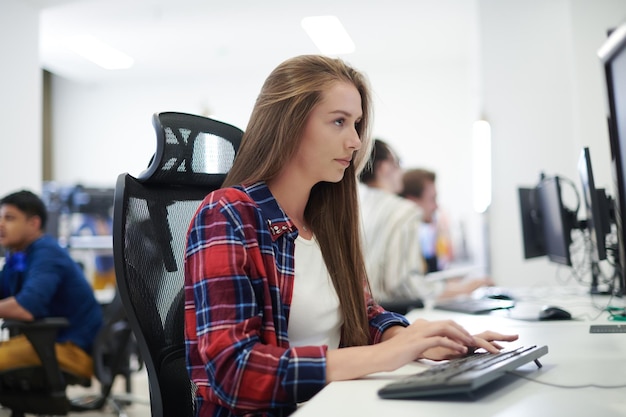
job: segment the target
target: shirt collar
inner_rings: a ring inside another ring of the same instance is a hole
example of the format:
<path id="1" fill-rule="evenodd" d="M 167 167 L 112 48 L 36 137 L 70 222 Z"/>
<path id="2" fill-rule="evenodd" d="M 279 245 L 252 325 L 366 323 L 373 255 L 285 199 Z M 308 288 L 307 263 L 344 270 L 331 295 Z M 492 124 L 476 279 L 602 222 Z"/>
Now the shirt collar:
<path id="1" fill-rule="evenodd" d="M 26 269 L 26 253 L 23 251 L 16 252 L 12 252 L 7 255 L 5 264 L 8 269 L 18 272 L 24 272 Z"/>
<path id="2" fill-rule="evenodd" d="M 261 181 L 249 186 L 242 186 L 243 189 L 259 207 L 269 231 L 274 241 L 286 233 L 292 234 L 294 239 L 297 237 L 298 232 L 294 224 L 285 213 L 279 205 L 277 201 L 272 194 L 265 182 Z"/>

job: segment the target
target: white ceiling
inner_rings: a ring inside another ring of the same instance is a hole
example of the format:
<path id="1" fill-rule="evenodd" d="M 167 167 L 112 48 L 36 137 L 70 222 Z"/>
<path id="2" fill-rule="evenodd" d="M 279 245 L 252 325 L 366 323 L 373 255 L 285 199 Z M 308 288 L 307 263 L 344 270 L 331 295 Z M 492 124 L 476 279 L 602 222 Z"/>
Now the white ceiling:
<path id="1" fill-rule="evenodd" d="M 76 81 L 97 82 L 117 79 L 200 77 L 223 71 L 262 71 L 265 75 L 280 62 L 288 57 L 306 53 L 317 53 L 315 46 L 301 28 L 300 21 L 305 16 L 330 14 L 338 16 L 354 40 L 357 52 L 343 57 L 360 68 L 440 62 L 466 61 L 473 50 L 475 25 L 475 2 L 470 0 L 321 0 L 310 1 L 264 0 L 28 0 L 41 9 L 40 30 L 40 54 L 43 67 L 56 74 Z M 61 45 L 62 38 L 89 33 L 133 57 L 136 65 L 126 70 L 107 71 L 85 60 Z"/>

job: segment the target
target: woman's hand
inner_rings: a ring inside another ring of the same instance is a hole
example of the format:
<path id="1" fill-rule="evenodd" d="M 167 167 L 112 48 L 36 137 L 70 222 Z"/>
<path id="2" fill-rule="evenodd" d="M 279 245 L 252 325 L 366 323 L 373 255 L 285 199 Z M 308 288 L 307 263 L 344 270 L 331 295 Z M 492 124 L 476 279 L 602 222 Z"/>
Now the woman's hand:
<path id="1" fill-rule="evenodd" d="M 503 341 L 510 342 L 518 339 L 518 334 L 506 335 L 491 331 L 486 331 L 473 336 L 473 342 L 465 346 L 469 349 L 466 353 L 471 353 L 476 350 L 481 348 L 491 353 L 498 353 L 503 347 L 496 341 Z M 462 356 L 457 351 L 440 346 L 428 350 L 423 353 L 423 358 L 434 360 L 439 360 L 450 359 Z"/>
<path id="2" fill-rule="evenodd" d="M 387 362 L 386 370 L 392 370 L 419 358 L 424 357 L 424 353 L 434 349 L 439 349 L 449 355 L 454 356 L 461 356 L 467 353 L 468 347 L 475 343 L 474 337 L 462 327 L 452 320 L 436 321 L 417 320 L 406 328 L 398 327 L 390 328 L 383 336 L 383 340 L 380 344 Z"/>

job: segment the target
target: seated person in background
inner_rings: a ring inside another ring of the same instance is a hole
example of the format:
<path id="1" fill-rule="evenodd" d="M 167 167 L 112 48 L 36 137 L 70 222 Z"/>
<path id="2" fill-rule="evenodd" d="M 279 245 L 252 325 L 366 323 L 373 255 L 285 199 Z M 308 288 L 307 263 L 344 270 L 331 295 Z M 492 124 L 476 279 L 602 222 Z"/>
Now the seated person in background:
<path id="1" fill-rule="evenodd" d="M 426 297 L 425 292 L 431 292 L 421 279 L 425 272 L 418 238 L 421 221 L 421 210 L 414 204 L 398 195 L 402 190 L 402 178 L 403 172 L 400 166 L 398 157 L 388 144 L 382 140 L 375 138 L 369 160 L 359 177 L 361 183 L 359 187 L 360 210 L 364 241 L 364 249 L 366 266 L 372 293 L 376 300 L 382 303 L 403 300 L 409 301 Z"/>
<path id="2" fill-rule="evenodd" d="M 8 195 L 0 200 L 0 245 L 7 249 L 6 260 L 0 276 L 0 318 L 30 321 L 47 317 L 66 317 L 70 326 L 60 329 L 55 346 L 56 355 L 62 370 L 77 375 L 89 378 L 93 375 L 93 363 L 90 355 L 95 336 L 102 325 L 102 312 L 91 287 L 80 268 L 70 257 L 66 250 L 60 247 L 56 240 L 44 234 L 47 217 L 46 207 L 41 199 L 30 191 L 19 191 Z M 24 335 L 17 335 L 0 344 L 0 370 L 40 364 L 39 358 Z"/>
<path id="3" fill-rule="evenodd" d="M 417 168 L 405 171 L 402 178 L 403 182 L 401 196 L 415 203 L 422 211 L 422 224 L 420 228 L 419 236 L 422 258 L 427 272 L 434 272 L 445 268 L 452 255 L 448 227 L 442 223 L 437 215 L 438 208 L 436 182 L 436 173 L 426 169 Z M 440 296 L 445 297 L 468 293 L 480 287 L 494 285 L 490 278 L 477 278 L 460 281 L 449 281 L 446 290 Z"/>
<path id="4" fill-rule="evenodd" d="M 185 333 L 188 371 L 196 387 L 196 416 L 286 416 L 332 381 L 354 379 L 374 372 L 391 371 L 419 358 L 440 359 L 462 356 L 477 346 L 496 353 L 501 347 L 496 340 L 513 341 L 517 336 L 486 332 L 473 336 L 455 322 L 417 320 L 410 325 L 405 317 L 384 310 L 370 297 L 360 241 L 356 175 L 369 156 L 371 100 L 365 77 L 339 59 L 307 54 L 283 62 L 268 77 L 255 104 L 234 163 L 221 189 L 207 195 L 190 223 L 185 256 Z"/>
<path id="5" fill-rule="evenodd" d="M 402 177 L 403 182 L 401 195 L 417 204 L 422 209 L 422 226 L 419 233 L 422 257 L 428 272 L 433 272 L 441 270 L 445 266 L 447 254 L 449 256 L 449 242 L 443 242 L 447 237 L 440 228 L 441 224 L 436 217 L 438 213 L 437 192 L 435 184 L 436 174 L 432 171 L 424 169 L 412 169 L 405 172 Z"/>

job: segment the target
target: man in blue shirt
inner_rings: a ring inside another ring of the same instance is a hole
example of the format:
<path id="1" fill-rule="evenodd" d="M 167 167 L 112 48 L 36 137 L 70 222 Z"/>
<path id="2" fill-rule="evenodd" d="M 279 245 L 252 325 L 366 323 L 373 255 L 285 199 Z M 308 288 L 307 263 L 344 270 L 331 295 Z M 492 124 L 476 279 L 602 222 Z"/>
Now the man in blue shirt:
<path id="1" fill-rule="evenodd" d="M 66 250 L 60 247 L 56 240 L 44 234 L 47 217 L 46 207 L 39 197 L 28 191 L 19 191 L 8 195 L 0 200 L 0 245 L 7 249 L 5 264 L 0 275 L 0 317 L 28 321 L 49 317 L 66 317 L 70 326 L 59 331 L 55 346 L 56 354 L 62 370 L 85 377 L 93 376 L 91 352 L 95 336 L 102 325 L 102 312 L 91 287 L 80 268 L 70 257 Z M 0 370 L 41 363 L 25 336 L 18 335 L 0 344 Z"/>

